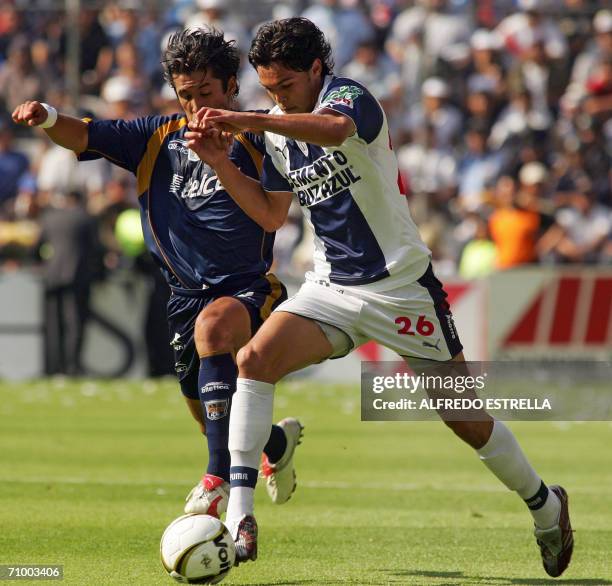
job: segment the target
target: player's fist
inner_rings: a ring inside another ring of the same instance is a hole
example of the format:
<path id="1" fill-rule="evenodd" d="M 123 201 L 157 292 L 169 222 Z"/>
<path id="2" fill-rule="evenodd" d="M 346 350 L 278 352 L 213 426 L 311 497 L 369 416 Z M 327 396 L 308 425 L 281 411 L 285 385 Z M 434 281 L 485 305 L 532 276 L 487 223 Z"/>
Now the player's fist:
<path id="1" fill-rule="evenodd" d="M 17 106 L 17 107 L 12 114 L 13 121 L 17 124 L 33 127 L 44 123 L 48 116 L 47 110 L 43 107 L 41 103 L 37 101 L 27 101 Z"/>

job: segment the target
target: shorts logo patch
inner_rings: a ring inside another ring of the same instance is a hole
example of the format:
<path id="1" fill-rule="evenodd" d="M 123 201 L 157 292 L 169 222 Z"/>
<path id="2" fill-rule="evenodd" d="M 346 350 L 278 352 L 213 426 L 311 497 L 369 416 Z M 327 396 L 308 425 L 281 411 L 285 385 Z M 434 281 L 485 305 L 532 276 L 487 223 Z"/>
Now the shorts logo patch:
<path id="1" fill-rule="evenodd" d="M 183 372 L 184 372 L 188 369 L 187 365 L 181 362 L 176 362 L 175 365 L 175 371 L 177 374 Z"/>
<path id="2" fill-rule="evenodd" d="M 229 399 L 221 399 L 217 400 L 207 401 L 203 404 L 205 405 L 206 415 L 209 420 L 218 420 L 228 415 L 229 409 Z"/>
<path id="3" fill-rule="evenodd" d="M 175 332 L 173 340 L 169 343 L 176 352 L 183 350 L 184 347 L 180 339 L 182 334 L 176 333 Z"/>
<path id="4" fill-rule="evenodd" d="M 442 352 L 439 346 L 440 340 L 440 338 L 437 338 L 435 342 L 435 343 L 430 342 L 426 340 L 422 340 L 422 345 L 425 347 L 432 348 L 436 349 L 438 352 Z"/>

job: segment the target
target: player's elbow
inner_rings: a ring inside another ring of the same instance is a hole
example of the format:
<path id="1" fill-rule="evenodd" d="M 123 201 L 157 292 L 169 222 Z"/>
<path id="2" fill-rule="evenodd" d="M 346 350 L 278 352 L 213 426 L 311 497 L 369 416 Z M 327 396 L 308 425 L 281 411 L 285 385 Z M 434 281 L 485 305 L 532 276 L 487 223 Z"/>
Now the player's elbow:
<path id="1" fill-rule="evenodd" d="M 278 230 L 284 223 L 285 218 L 280 216 L 281 215 L 269 214 L 258 223 L 266 232 L 274 232 Z"/>

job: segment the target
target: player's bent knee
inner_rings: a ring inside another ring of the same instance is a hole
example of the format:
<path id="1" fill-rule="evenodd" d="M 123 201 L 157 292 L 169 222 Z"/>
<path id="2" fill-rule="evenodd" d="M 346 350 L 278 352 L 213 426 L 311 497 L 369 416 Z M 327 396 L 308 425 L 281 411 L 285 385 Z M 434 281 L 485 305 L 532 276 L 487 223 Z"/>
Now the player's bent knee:
<path id="1" fill-rule="evenodd" d="M 239 371 L 239 377 L 246 378 L 273 383 L 275 383 L 282 377 L 277 372 L 276 365 L 277 361 L 265 351 L 265 349 L 255 344 L 250 343 L 245 346 L 238 352 L 237 359 L 237 364 Z"/>
<path id="2" fill-rule="evenodd" d="M 196 319 L 195 330 L 195 339 L 196 347 L 200 356 L 215 352 L 232 352 L 234 348 L 234 334 L 232 329 L 222 315 L 213 313 L 208 315 L 203 311 Z"/>

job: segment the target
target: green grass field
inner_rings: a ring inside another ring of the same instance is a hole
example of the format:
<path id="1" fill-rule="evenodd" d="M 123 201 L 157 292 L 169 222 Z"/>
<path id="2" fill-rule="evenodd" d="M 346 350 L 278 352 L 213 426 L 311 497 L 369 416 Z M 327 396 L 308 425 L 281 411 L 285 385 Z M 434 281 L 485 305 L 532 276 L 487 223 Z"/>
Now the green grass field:
<path id="1" fill-rule="evenodd" d="M 257 490 L 257 516 L 260 528 L 260 560 L 233 570 L 224 584 L 328 585 L 333 584 L 533 585 L 554 583 L 595 585 L 612 584 L 612 423 L 516 423 L 511 425 L 532 461 L 547 481 L 561 483 L 568 489 L 576 541 L 573 563 L 561 580 L 546 580 L 531 532 L 531 519 L 521 501 L 497 482 L 469 449 L 440 423 L 362 423 L 359 419 L 359 389 L 296 381 L 282 385 L 277 393 L 276 418 L 297 414 L 306 426 L 305 441 L 297 452 L 298 490 L 290 502 L 281 507 L 269 504 L 263 486 Z M 183 498 L 201 474 L 205 463 L 205 446 L 173 382 L 108 382 L 47 380 L 18 385 L 0 384 L 0 563 L 51 563 L 64 565 L 64 584 L 171 585 L 158 559 L 159 537 L 168 523 L 182 512 Z"/>

